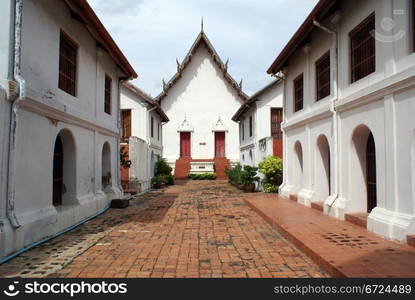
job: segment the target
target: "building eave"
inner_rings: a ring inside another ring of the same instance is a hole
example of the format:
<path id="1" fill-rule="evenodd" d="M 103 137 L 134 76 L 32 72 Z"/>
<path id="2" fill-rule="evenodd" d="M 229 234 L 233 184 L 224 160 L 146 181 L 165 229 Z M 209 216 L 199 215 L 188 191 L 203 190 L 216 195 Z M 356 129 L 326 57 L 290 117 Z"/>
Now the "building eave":
<path id="1" fill-rule="evenodd" d="M 288 59 L 301 45 L 308 37 L 314 29 L 313 20 L 319 20 L 325 17 L 330 10 L 339 0 L 320 0 L 316 5 L 308 16 L 293 36 L 285 46 L 278 56 L 267 70 L 268 74 L 277 74 L 286 63 Z"/>
<path id="2" fill-rule="evenodd" d="M 126 79 L 139 77 L 125 56 L 106 29 L 93 10 L 86 0 L 64 0 L 70 8 L 72 12 L 83 25 L 91 34 L 100 46 L 106 50 L 114 61 L 119 67 L 123 73 L 123 76 L 119 76 Z"/>
<path id="3" fill-rule="evenodd" d="M 135 95 L 147 103 L 151 108 L 155 108 L 156 111 L 159 115 L 162 121 L 166 123 L 169 122 L 169 119 L 163 110 L 160 106 L 151 96 L 147 94 L 139 88 L 131 83 L 132 82 L 125 82 L 124 81 L 123 86 Z"/>
<path id="4" fill-rule="evenodd" d="M 247 102 L 241 105 L 241 106 L 232 118 L 233 121 L 238 122 L 243 115 L 251 106 L 254 103 L 260 98 L 257 98 L 274 86 L 281 83 L 283 80 L 280 78 L 274 80 L 261 89 L 256 92 L 249 98 Z"/>

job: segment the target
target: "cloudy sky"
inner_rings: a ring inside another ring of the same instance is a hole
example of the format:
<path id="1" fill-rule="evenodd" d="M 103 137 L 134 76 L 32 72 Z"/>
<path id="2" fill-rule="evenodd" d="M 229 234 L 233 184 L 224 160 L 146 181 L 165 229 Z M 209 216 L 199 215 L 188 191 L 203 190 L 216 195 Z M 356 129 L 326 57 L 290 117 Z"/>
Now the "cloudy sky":
<path id="1" fill-rule="evenodd" d="M 238 83 L 243 77 L 243 89 L 249 96 L 265 85 L 271 80 L 270 76 L 266 74 L 266 70 L 317 2 L 317 0 L 188 0 L 88 0 L 102 21 L 139 75 L 133 83 L 154 97 L 161 91 L 163 77 L 167 82 L 176 71 L 176 59 L 182 60 L 191 46 L 200 30 L 201 17 L 204 17 L 204 31 L 224 61 L 229 58 L 229 72 Z"/>

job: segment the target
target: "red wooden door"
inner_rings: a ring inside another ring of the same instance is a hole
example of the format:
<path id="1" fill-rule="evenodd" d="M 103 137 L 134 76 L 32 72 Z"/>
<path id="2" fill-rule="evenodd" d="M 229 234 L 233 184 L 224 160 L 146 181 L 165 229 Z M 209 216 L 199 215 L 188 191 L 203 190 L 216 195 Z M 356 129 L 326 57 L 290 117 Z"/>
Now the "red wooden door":
<path id="1" fill-rule="evenodd" d="M 180 135 L 180 156 L 183 157 L 190 157 L 191 155 L 191 139 L 190 132 L 181 132 Z"/>
<path id="2" fill-rule="evenodd" d="M 215 157 L 225 157 L 225 132 L 215 132 Z"/>

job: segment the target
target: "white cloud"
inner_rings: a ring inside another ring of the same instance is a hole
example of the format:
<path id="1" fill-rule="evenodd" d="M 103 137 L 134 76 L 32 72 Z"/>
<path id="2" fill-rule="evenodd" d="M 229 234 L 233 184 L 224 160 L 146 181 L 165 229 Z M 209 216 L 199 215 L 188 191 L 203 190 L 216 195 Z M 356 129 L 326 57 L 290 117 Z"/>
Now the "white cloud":
<path id="1" fill-rule="evenodd" d="M 89 2 L 140 76 L 134 83 L 154 96 L 161 92 L 161 78 L 168 80 L 175 73 L 176 67 L 175 58 L 183 59 L 200 30 L 201 17 L 204 16 L 205 32 L 224 61 L 229 57 L 229 71 L 239 83 L 240 78 L 244 78 L 244 89 L 249 95 L 263 87 L 270 79 L 266 70 L 314 6 L 318 0 L 298 0 L 294 1 L 286 0 L 207 0 L 203 1 L 185 0 L 111 0 L 89 0 Z"/>

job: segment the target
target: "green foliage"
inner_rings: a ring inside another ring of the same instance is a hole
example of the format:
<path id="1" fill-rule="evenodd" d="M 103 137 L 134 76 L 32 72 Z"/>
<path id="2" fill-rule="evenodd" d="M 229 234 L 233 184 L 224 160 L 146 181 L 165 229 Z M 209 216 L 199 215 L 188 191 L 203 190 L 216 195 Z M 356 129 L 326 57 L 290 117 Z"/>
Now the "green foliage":
<path id="1" fill-rule="evenodd" d="M 270 156 L 266 157 L 263 161 L 259 163 L 259 171 L 266 176 L 264 182 L 267 183 L 271 183 L 278 186 L 282 183 L 283 167 L 282 159 L 281 158 L 270 155 Z"/>
<path id="2" fill-rule="evenodd" d="M 216 178 L 216 174 L 214 173 L 189 173 L 188 178 L 189 178 L 193 180 L 215 180 Z"/>
<path id="3" fill-rule="evenodd" d="M 236 164 L 233 168 L 229 168 L 226 170 L 226 174 L 231 182 L 237 185 L 241 186 L 252 183 L 261 179 L 257 176 L 257 172 L 258 168 L 250 166 L 247 165 L 243 167 L 239 164 Z"/>
<path id="4" fill-rule="evenodd" d="M 170 167 L 164 158 L 161 158 L 159 157 L 155 165 L 155 175 L 171 175 L 172 168 Z"/>
<path id="5" fill-rule="evenodd" d="M 238 185 L 241 185 L 241 179 L 242 167 L 239 163 L 234 166 L 235 167 L 227 168 L 225 172 L 231 182 Z"/>
<path id="6" fill-rule="evenodd" d="M 277 193 L 279 188 L 280 187 L 272 183 L 263 183 L 263 188 L 265 193 Z"/>
<path id="7" fill-rule="evenodd" d="M 155 187 L 157 188 L 166 183 L 166 176 L 164 175 L 158 175 L 154 176 L 151 180 L 151 184 Z"/>
<path id="8" fill-rule="evenodd" d="M 165 175 L 165 180 L 167 185 L 174 185 L 175 180 L 174 179 L 173 175 L 169 174 L 167 175 Z"/>
<path id="9" fill-rule="evenodd" d="M 173 185 L 174 183 L 174 178 L 172 174 L 171 173 L 172 169 L 168 164 L 164 158 L 158 157 L 158 159 L 156 163 L 155 164 L 155 176 L 152 178 L 151 182 L 154 187 L 160 187 L 165 184 L 169 185 Z"/>
<path id="10" fill-rule="evenodd" d="M 258 168 L 247 165 L 245 166 L 244 166 L 240 176 L 240 181 L 241 185 L 245 185 L 253 183 L 256 181 L 259 181 L 260 178 L 257 176 L 256 177 Z"/>

